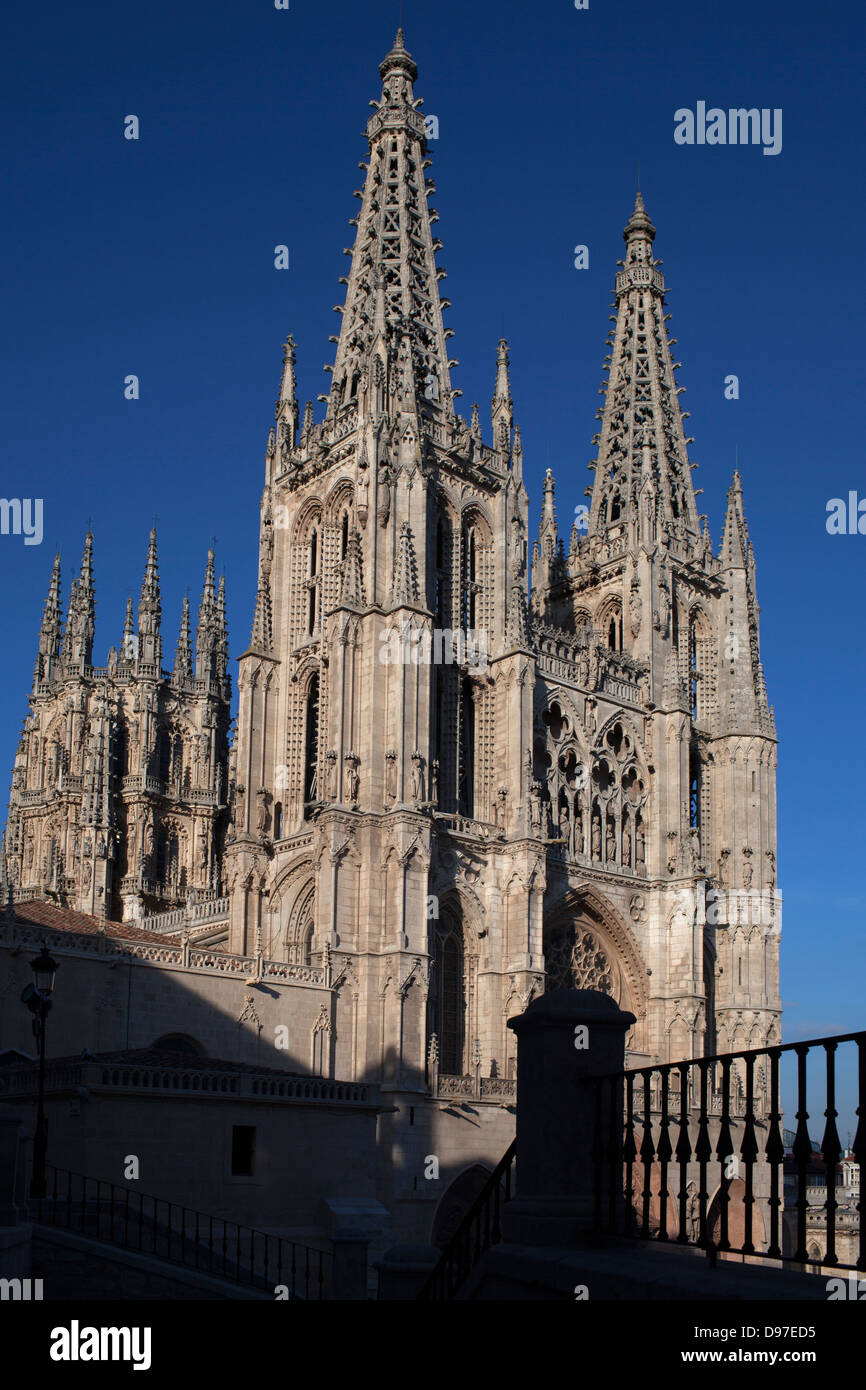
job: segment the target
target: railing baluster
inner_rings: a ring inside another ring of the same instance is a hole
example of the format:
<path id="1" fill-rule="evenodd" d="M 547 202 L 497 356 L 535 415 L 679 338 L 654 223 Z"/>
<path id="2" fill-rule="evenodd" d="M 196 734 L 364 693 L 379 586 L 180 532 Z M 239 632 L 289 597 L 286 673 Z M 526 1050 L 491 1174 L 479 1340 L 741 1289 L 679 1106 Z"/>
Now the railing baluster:
<path id="1" fill-rule="evenodd" d="M 728 1056 L 722 1058 L 722 1119 L 716 1153 L 722 1168 L 719 1191 L 719 1209 L 720 1231 L 717 1248 L 726 1251 L 730 1249 L 729 1230 L 729 1222 L 730 1186 L 733 1179 L 728 1173 L 729 1162 L 734 1157 L 730 1121 L 730 1095 L 732 1058 Z"/>
<path id="2" fill-rule="evenodd" d="M 745 1163 L 745 1193 L 744 1197 L 745 1215 L 744 1239 L 742 1249 L 744 1253 L 754 1253 L 753 1232 L 754 1186 L 754 1165 L 759 1152 L 755 1132 L 754 1055 L 746 1055 L 746 1111 L 740 1155 Z"/>
<path id="3" fill-rule="evenodd" d="M 798 1173 L 797 1220 L 797 1243 L 793 1258 L 799 1262 L 806 1262 L 808 1258 L 806 1246 L 807 1190 L 807 1170 L 812 1157 L 812 1149 L 808 1129 L 806 1060 L 809 1049 L 808 1042 L 795 1045 L 798 1067 L 798 1106 L 795 1118 L 798 1122 L 792 1153 L 797 1163 Z"/>
<path id="4" fill-rule="evenodd" d="M 651 1082 L 652 1068 L 643 1069 L 644 1094 L 643 1136 L 640 1151 L 640 1156 L 644 1166 L 641 1236 L 648 1239 L 651 1235 L 650 1224 L 651 1182 L 652 1161 L 655 1153 L 652 1139 Z"/>
<path id="5" fill-rule="evenodd" d="M 708 1071 L 710 1064 L 709 1059 L 699 1059 L 700 1088 L 698 1136 L 695 1148 L 695 1155 L 699 1164 L 699 1237 L 698 1244 L 705 1249 L 709 1246 L 709 1235 L 707 1227 L 707 1211 L 709 1196 L 707 1188 L 707 1165 L 713 1153 L 709 1134 L 708 1115 Z"/>
<path id="6" fill-rule="evenodd" d="M 668 1181 L 667 1175 L 669 1162 L 673 1152 L 668 1131 L 669 1122 L 668 1111 L 669 1099 L 668 1092 L 670 1067 L 664 1065 L 661 1069 L 661 1109 L 659 1138 L 657 1152 L 660 1166 L 659 1193 L 659 1226 L 658 1239 L 663 1242 L 668 1240 L 667 1225 Z"/>
<path id="7" fill-rule="evenodd" d="M 677 1243 L 688 1243 L 689 1237 L 687 1225 L 689 1219 L 688 1166 L 692 1153 L 689 1132 L 690 1104 L 690 1063 L 685 1061 L 679 1065 L 680 1085 L 680 1117 L 679 1134 L 676 1150 L 676 1156 L 679 1167 L 679 1214 Z"/>
<path id="8" fill-rule="evenodd" d="M 835 1121 L 838 1113 L 835 1107 L 835 1062 L 836 1042 L 824 1042 L 826 1058 L 826 1087 L 827 1107 L 825 1111 L 826 1124 L 821 1146 L 825 1165 L 827 1184 L 826 1219 L 827 1239 L 827 1251 L 823 1262 L 830 1266 L 838 1264 L 836 1249 L 836 1213 L 838 1203 L 836 1193 L 836 1171 L 842 1151 Z"/>
<path id="9" fill-rule="evenodd" d="M 620 1148 L 622 1137 L 622 1086 L 619 1078 L 610 1078 L 608 1102 L 609 1106 L 608 1133 L 608 1231 L 613 1234 L 616 1228 L 617 1208 L 621 1201 L 622 1165 L 622 1153 Z"/>
<path id="10" fill-rule="evenodd" d="M 626 1120 L 623 1153 L 625 1164 L 625 1234 L 631 1234 L 635 1226 L 634 1193 L 634 1164 L 637 1154 L 634 1132 L 634 1087 L 635 1073 L 629 1070 L 626 1074 Z"/>
<path id="11" fill-rule="evenodd" d="M 767 1254 L 780 1259 L 782 1255 L 780 1236 L 780 1216 L 782 1204 L 779 1188 L 780 1173 L 783 1177 L 784 1145 L 781 1130 L 782 1114 L 780 1108 L 779 1068 L 781 1053 L 779 1047 L 770 1051 L 770 1073 L 771 1083 L 769 1130 L 765 1153 L 770 1169 L 770 1242 Z"/>

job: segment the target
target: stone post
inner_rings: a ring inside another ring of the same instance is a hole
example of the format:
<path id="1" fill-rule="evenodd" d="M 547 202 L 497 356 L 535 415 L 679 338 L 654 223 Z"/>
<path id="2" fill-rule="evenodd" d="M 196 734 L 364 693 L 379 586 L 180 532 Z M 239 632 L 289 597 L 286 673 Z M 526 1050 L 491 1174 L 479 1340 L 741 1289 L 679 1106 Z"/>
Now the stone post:
<path id="1" fill-rule="evenodd" d="M 363 1300 L 368 1299 L 367 1278 L 369 1231 L 343 1228 L 336 1231 L 332 1238 L 333 1260 L 333 1284 L 331 1296 L 334 1301 Z"/>
<path id="2" fill-rule="evenodd" d="M 554 990 L 534 1000 L 524 1014 L 507 1021 L 518 1037 L 517 1196 L 503 1208 L 503 1237 L 506 1242 L 537 1246 L 573 1245 L 585 1237 L 593 1224 L 595 1201 L 595 1166 L 594 1149 L 597 1097 L 592 1078 L 622 1071 L 624 1064 L 624 1039 L 636 1018 L 620 1009 L 609 996 L 593 990 Z M 615 1126 L 615 1143 L 622 1145 L 622 1126 Z M 619 1091 L 614 1103 L 620 1105 Z"/>
<path id="3" fill-rule="evenodd" d="M 18 1114 L 4 1106 L 0 1106 L 0 1227 L 16 1225 L 18 1218 L 18 1212 L 15 1202 L 15 1190 L 19 1148 L 20 1119 Z"/>

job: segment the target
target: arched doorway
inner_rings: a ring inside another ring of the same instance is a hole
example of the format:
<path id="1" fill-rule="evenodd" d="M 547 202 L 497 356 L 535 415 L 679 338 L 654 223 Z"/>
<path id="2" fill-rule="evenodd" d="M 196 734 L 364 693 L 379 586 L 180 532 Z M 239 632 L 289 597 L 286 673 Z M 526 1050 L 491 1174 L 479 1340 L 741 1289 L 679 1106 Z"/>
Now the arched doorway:
<path id="1" fill-rule="evenodd" d="M 455 1233 L 460 1223 L 483 1188 L 489 1177 L 492 1170 L 480 1164 L 474 1164 L 459 1174 L 448 1187 L 439 1202 L 433 1220 L 431 1235 L 431 1244 L 441 1249 L 445 1247 Z"/>

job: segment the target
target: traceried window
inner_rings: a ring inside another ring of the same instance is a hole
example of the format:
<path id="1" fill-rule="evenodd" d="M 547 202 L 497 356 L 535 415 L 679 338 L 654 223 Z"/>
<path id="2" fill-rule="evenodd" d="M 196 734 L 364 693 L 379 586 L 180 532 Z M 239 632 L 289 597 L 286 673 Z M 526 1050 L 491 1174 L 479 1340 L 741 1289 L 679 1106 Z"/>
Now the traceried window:
<path id="1" fill-rule="evenodd" d="M 305 767 L 304 800 L 306 806 L 319 800 L 318 783 L 318 773 L 319 677 L 317 672 L 311 681 L 306 701 L 305 714 Z"/>
<path id="2" fill-rule="evenodd" d="M 438 1038 L 440 1072 L 450 1075 L 462 1075 L 464 1070 L 465 1036 L 465 1015 L 464 942 L 461 924 L 455 916 L 445 911 L 436 926 L 434 944 L 433 1029 Z"/>
<path id="3" fill-rule="evenodd" d="M 313 636 L 319 624 L 319 599 L 321 550 L 319 529 L 315 527 L 311 531 L 308 544 L 308 563 L 307 586 L 308 590 L 307 613 L 307 635 Z"/>

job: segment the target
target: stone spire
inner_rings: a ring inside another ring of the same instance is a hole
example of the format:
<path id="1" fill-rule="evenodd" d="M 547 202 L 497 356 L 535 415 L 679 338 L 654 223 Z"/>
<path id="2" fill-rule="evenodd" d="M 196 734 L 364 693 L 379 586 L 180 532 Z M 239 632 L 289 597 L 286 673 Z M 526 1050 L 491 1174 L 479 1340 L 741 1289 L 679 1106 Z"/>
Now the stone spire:
<path id="1" fill-rule="evenodd" d="M 543 485 L 543 497 L 542 512 L 539 527 L 539 539 L 542 555 L 549 560 L 553 559 L 558 543 L 558 532 L 555 507 L 555 483 L 551 469 L 547 468 Z"/>
<path id="2" fill-rule="evenodd" d="M 754 555 L 745 515 L 740 474 L 735 472 L 727 496 L 727 507 L 719 558 L 730 596 L 724 615 L 719 706 L 727 721 L 727 730 L 735 732 L 755 731 L 775 738 L 775 730 L 769 708 L 765 678 L 760 655 L 759 622 Z"/>
<path id="3" fill-rule="evenodd" d="M 416 560 L 412 532 L 408 522 L 403 521 L 400 533 L 393 577 L 391 601 L 393 607 L 416 605 L 419 599 Z"/>
<path id="4" fill-rule="evenodd" d="M 210 679 L 215 675 L 214 658 L 217 634 L 214 576 L 214 551 L 209 548 L 196 634 L 196 678 L 201 679 Z"/>
<path id="5" fill-rule="evenodd" d="M 260 568 L 250 645 L 253 650 L 269 655 L 273 651 L 272 608 L 269 577 L 264 566 L 260 564 Z"/>
<path id="6" fill-rule="evenodd" d="M 142 663 L 159 666 L 161 659 L 161 638 L 160 634 L 161 606 L 158 566 L 156 532 L 155 528 L 150 531 L 147 558 L 138 611 L 139 658 Z"/>
<path id="7" fill-rule="evenodd" d="M 39 682 L 49 680 L 60 655 L 62 630 L 61 572 L 60 555 L 55 554 L 51 578 L 40 627 L 37 658 L 34 676 L 34 685 Z"/>
<path id="8" fill-rule="evenodd" d="M 177 646 L 173 677 L 176 682 L 183 683 L 192 678 L 192 648 L 189 598 L 185 597 L 183 601 L 181 622 Z"/>
<path id="9" fill-rule="evenodd" d="M 601 385 L 606 400 L 599 414 L 598 457 L 589 467 L 595 471 L 588 535 L 604 535 L 610 527 L 641 518 L 641 540 L 650 545 L 661 538 L 661 526 L 679 537 L 690 550 L 700 547 L 700 527 L 683 424 L 687 414 L 680 413 L 675 371 L 681 364 L 673 360 L 666 324 L 664 279 L 653 255 L 654 228 L 639 191 L 624 233 L 626 256 L 616 276 L 617 315 L 610 359 L 605 359 L 610 378 Z"/>
<path id="10" fill-rule="evenodd" d="M 221 681 L 225 681 L 228 665 L 228 636 L 226 602 L 226 592 L 225 573 L 219 579 L 216 602 L 216 643 L 215 647 L 217 672 L 218 677 Z"/>
<path id="11" fill-rule="evenodd" d="M 503 337 L 498 344 L 496 381 L 491 412 L 494 447 L 499 448 L 507 457 L 510 452 L 511 440 L 511 430 L 513 422 L 513 405 L 510 386 L 508 344 Z"/>
<path id="12" fill-rule="evenodd" d="M 92 565 L 93 547 L 93 534 L 88 530 L 79 578 L 72 583 L 70 600 L 63 646 L 64 665 L 85 666 L 92 664 L 92 653 L 95 625 L 95 602 Z"/>
<path id="13" fill-rule="evenodd" d="M 747 554 L 750 548 L 747 526 L 744 513 L 741 479 L 739 472 L 735 471 L 727 496 L 727 506 L 720 550 L 720 559 L 723 566 L 745 567 Z"/>
<path id="14" fill-rule="evenodd" d="M 362 564 L 361 538 L 358 530 L 354 527 L 349 530 L 345 555 L 342 567 L 341 603 L 353 607 L 363 607 L 365 603 Z"/>
<path id="15" fill-rule="evenodd" d="M 438 214 L 426 204 L 434 184 L 425 177 L 427 144 L 425 122 L 412 88 L 418 72 L 399 30 L 394 45 L 379 67 L 383 90 L 367 125 L 369 152 L 364 187 L 356 192 L 361 201 L 360 213 L 352 221 L 357 230 L 344 306 L 337 306 L 342 318 L 328 400 L 329 420 L 342 408 L 363 406 L 366 392 L 379 392 L 378 401 L 386 408 L 412 412 L 421 409 L 454 420 L 449 361 L 438 284 L 445 272 L 436 268 L 435 254 L 442 244 L 431 233 Z"/>
<path id="16" fill-rule="evenodd" d="M 291 448 L 295 446 L 298 429 L 299 409 L 297 398 L 295 367 L 296 358 L 294 337 L 290 334 L 283 346 L 283 371 L 279 398 L 276 403 L 275 416 L 277 423 L 280 448 Z"/>
<path id="17" fill-rule="evenodd" d="M 522 484 L 523 480 L 523 470 L 522 465 L 523 453 L 520 428 L 519 425 L 515 427 L 512 451 L 512 476 L 515 484 Z"/>
<path id="18" fill-rule="evenodd" d="M 134 613 L 133 600 L 130 595 L 127 599 L 123 632 L 122 651 L 122 659 L 129 661 L 135 659 L 137 645 L 134 630 Z"/>

